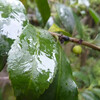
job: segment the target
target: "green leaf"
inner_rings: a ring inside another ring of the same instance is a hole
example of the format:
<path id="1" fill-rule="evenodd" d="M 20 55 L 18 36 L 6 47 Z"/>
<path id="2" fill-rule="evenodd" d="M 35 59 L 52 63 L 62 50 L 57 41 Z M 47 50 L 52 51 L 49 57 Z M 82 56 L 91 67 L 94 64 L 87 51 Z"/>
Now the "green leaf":
<path id="1" fill-rule="evenodd" d="M 50 16 L 50 10 L 48 2 L 48 0 L 35 0 L 36 3 L 40 13 L 44 23 L 45 25 Z"/>
<path id="2" fill-rule="evenodd" d="M 77 87 L 75 83 L 72 78 L 71 70 L 69 62 L 67 58 L 66 57 L 66 56 L 61 47 L 59 47 L 59 58 L 58 63 L 59 61 L 58 65 L 58 69 L 55 77 L 53 82 L 45 92 L 42 96 L 40 96 L 39 100 L 78 100 L 78 96 Z"/>
<path id="3" fill-rule="evenodd" d="M 4 67 L 6 63 L 7 58 L 7 54 L 10 49 L 12 42 L 13 44 L 13 40 L 10 40 L 12 39 L 5 37 L 7 36 L 1 35 L 0 36 L 0 70 L 1 72 Z"/>
<path id="4" fill-rule="evenodd" d="M 96 13 L 98 12 L 96 12 L 91 8 L 89 8 L 89 12 L 91 16 L 94 20 L 97 25 L 100 21 L 100 16 Z"/>
<path id="5" fill-rule="evenodd" d="M 49 31 L 54 32 L 60 32 L 67 36 L 71 36 L 71 34 L 65 31 L 59 27 L 55 24 L 53 24 L 49 29 Z"/>
<path id="6" fill-rule="evenodd" d="M 80 38 L 83 38 L 83 33 L 82 22 L 81 24 L 79 17 L 78 19 L 77 13 L 76 15 L 73 11 L 74 20 L 75 18 L 76 29 L 78 33 L 80 36 Z"/>
<path id="7" fill-rule="evenodd" d="M 18 100 L 25 100 L 23 99 L 32 100 L 48 100 L 46 99 L 53 100 L 66 100 L 67 97 L 68 99 L 69 100 L 77 100 L 77 88 L 75 83 L 72 78 L 71 69 L 67 59 L 60 46 L 54 39 L 49 32 L 48 32 L 44 30 L 38 29 L 32 26 L 33 25 L 28 25 L 23 31 L 23 32 L 20 37 L 16 40 L 15 41 L 9 53 L 8 62 L 8 70 L 11 81 L 16 95 Z"/>
<path id="8" fill-rule="evenodd" d="M 100 46 L 100 34 L 98 34 L 94 40 L 93 39 L 92 43 L 98 46 Z"/>
<path id="9" fill-rule="evenodd" d="M 5 59 L 7 56 L 7 54 L 10 48 L 11 44 L 12 44 L 14 39 L 15 39 L 20 35 L 22 30 L 27 23 L 26 15 L 25 13 L 25 9 L 21 2 L 17 0 L 0 0 L 0 63 L 1 61 L 0 68 L 0 72 L 4 66 L 6 62 L 5 60 L 7 59 Z"/>
<path id="10" fill-rule="evenodd" d="M 49 85 L 53 80 L 53 78 L 57 69 L 57 60 L 56 55 L 58 55 L 57 45 L 54 40 L 53 38 L 48 32 L 41 30 L 40 31 L 31 25 L 28 25 L 23 32 L 23 33 L 20 37 L 20 38 L 15 41 L 12 47 L 12 48 L 9 53 L 8 62 L 8 69 L 11 81 L 15 91 L 16 95 L 16 96 L 23 95 L 25 95 L 27 99 L 27 97 L 27 96 L 34 99 L 37 99 L 40 95 L 44 93 L 45 89 L 46 89 L 50 86 Z M 21 94 L 20 93 L 21 91 Z M 32 96 L 29 96 L 30 95 Z M 28 99 L 29 100 L 29 98 Z"/>
<path id="11" fill-rule="evenodd" d="M 56 8 L 58 16 L 62 24 L 66 30 L 67 31 L 70 33 L 72 33 L 75 25 L 74 17 L 72 11 L 70 7 L 66 7 L 65 5 L 61 4 L 56 4 Z"/>

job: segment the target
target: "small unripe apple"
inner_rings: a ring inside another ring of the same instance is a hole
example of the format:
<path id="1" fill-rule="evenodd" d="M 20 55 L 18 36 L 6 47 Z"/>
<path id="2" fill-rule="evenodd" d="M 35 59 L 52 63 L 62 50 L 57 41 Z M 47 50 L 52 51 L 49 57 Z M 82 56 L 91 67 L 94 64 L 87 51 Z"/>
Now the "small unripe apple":
<path id="1" fill-rule="evenodd" d="M 82 50 L 82 47 L 79 45 L 77 45 L 73 47 L 73 52 L 76 54 L 81 54 Z"/>

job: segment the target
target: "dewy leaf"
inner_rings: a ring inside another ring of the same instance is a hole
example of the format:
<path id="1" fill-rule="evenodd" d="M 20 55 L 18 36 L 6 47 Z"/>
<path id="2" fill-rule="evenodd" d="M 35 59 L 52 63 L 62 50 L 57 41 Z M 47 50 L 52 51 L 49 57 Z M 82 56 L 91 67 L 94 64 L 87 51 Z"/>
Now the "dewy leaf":
<path id="1" fill-rule="evenodd" d="M 75 23 L 72 11 L 70 7 L 66 7 L 65 5 L 61 4 L 56 4 L 56 7 L 57 13 L 62 24 L 66 30 L 67 31 L 70 33 L 72 33 L 75 25 Z"/>
<path id="2" fill-rule="evenodd" d="M 17 38 L 21 33 L 22 30 L 27 23 L 26 15 L 25 13 L 25 9 L 21 2 L 17 0 L 0 0 L 0 59 L 4 59 L 3 57 L 7 56 L 7 52 L 9 51 L 10 47 L 13 42 L 13 40 Z M 2 64 L 4 63 L 0 64 L 0 69 L 2 69 L 4 64 Z M 4 62 L 2 61 L 0 60 L 0 62 Z"/>
<path id="3" fill-rule="evenodd" d="M 0 0 L 0 34 L 3 35 L 7 36 L 8 38 L 15 39 L 20 35 L 23 28 L 27 23 L 25 11 L 25 9 L 21 2 L 17 0 Z"/>
<path id="4" fill-rule="evenodd" d="M 59 61 L 58 66 L 58 68 L 57 73 L 55 77 L 53 82 L 45 92 L 39 99 L 40 100 L 78 100 L 78 96 L 77 87 L 75 83 L 72 78 L 71 70 L 69 62 L 67 58 L 66 57 L 66 56 L 61 47 L 59 47 L 59 53 L 58 57 L 59 57 L 58 63 Z"/>
<path id="5" fill-rule="evenodd" d="M 54 32 L 60 32 L 67 36 L 71 36 L 71 34 L 65 31 L 55 24 L 53 24 L 49 29 L 49 31 Z"/>
<path id="6" fill-rule="evenodd" d="M 12 84 L 14 88 L 17 97 L 18 96 L 23 95 L 28 99 L 26 100 L 30 100 L 30 98 L 32 98 L 36 100 L 40 95 L 44 93 L 45 89 L 46 89 L 50 86 L 49 85 L 53 80 L 54 75 L 57 69 L 57 60 L 56 56 L 58 55 L 57 44 L 54 40 L 52 36 L 48 32 L 40 30 L 40 31 L 35 28 L 31 25 L 28 25 L 23 32 L 19 39 L 16 40 L 13 45 L 9 53 L 8 62 L 8 70 Z"/>
<path id="7" fill-rule="evenodd" d="M 44 23 L 45 25 L 50 16 L 50 10 L 48 2 L 48 0 L 35 0 L 38 8 L 39 10 Z"/>
<path id="8" fill-rule="evenodd" d="M 60 46 L 48 32 L 44 30 L 38 29 L 32 26 L 33 25 L 28 25 L 24 30 L 20 37 L 16 40 L 15 41 L 9 53 L 8 62 L 8 70 L 11 81 L 16 95 L 18 100 L 66 100 L 67 97 L 68 99 L 69 100 L 77 100 L 77 90 L 76 85 L 73 80 L 72 78 L 71 71 L 69 64 L 66 58 L 64 52 L 63 54 L 62 49 Z"/>
<path id="9" fill-rule="evenodd" d="M 89 8 L 89 12 L 91 16 L 94 20 L 96 24 L 100 23 L 100 16 L 96 13 L 98 12 L 96 12 L 91 8 Z"/>

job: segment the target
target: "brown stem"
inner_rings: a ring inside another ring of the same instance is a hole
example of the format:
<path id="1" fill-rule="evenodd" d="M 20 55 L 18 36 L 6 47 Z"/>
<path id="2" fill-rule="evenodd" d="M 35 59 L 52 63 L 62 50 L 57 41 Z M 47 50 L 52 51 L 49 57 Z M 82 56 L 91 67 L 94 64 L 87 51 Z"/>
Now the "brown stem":
<path id="1" fill-rule="evenodd" d="M 94 49 L 100 51 L 100 47 L 99 47 L 95 45 L 82 40 L 81 43 L 80 43 L 80 39 L 78 39 L 70 37 L 70 40 L 69 41 L 79 44 L 81 44 L 83 45 Z"/>
<path id="2" fill-rule="evenodd" d="M 68 40 L 67 41 L 74 42 L 74 43 L 80 44 L 91 48 L 100 51 L 100 47 L 97 46 L 93 44 L 87 42 L 76 38 L 69 37 L 64 35 L 61 35 L 62 34 L 54 33 L 54 32 L 50 32 L 50 33 L 52 36 L 57 37 L 58 36 L 58 37 L 63 39 L 64 38 L 64 39 L 67 38 Z M 69 38 L 69 39 L 68 39 Z"/>

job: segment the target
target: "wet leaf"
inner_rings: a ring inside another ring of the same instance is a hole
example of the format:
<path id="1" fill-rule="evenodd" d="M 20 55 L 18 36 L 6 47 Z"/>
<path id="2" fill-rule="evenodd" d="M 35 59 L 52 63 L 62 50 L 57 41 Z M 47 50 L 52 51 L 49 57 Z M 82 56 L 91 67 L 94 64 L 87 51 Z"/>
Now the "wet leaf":
<path id="1" fill-rule="evenodd" d="M 67 36 L 71 36 L 71 34 L 65 31 L 55 24 L 53 24 L 49 29 L 49 31 L 54 32 L 60 32 L 65 35 Z"/>
<path id="2" fill-rule="evenodd" d="M 72 33 L 75 25 L 75 23 L 73 15 L 71 8 L 66 6 L 62 4 L 56 4 L 56 8 L 58 16 L 62 24 L 66 30 L 67 31 L 70 33 Z"/>
<path id="3" fill-rule="evenodd" d="M 27 23 L 26 15 L 25 13 L 25 9 L 21 2 L 17 0 L 0 0 L 0 59 L 2 59 L 6 58 L 4 57 L 7 56 L 7 52 L 9 51 L 10 47 L 14 40 L 15 39 L 20 35 L 22 30 Z M 3 66 L 6 62 L 3 63 L 3 62 L 4 61 L 0 60 L 1 63 L 2 61 L 2 64 L 0 64 L 0 69 L 1 69 L 5 66 Z"/>
<path id="4" fill-rule="evenodd" d="M 49 7 L 48 0 L 35 0 L 40 13 L 44 23 L 45 25 L 50 16 L 50 8 Z"/>
<path id="5" fill-rule="evenodd" d="M 45 92 L 42 96 L 40 96 L 39 100 L 78 100 L 78 96 L 77 87 L 74 81 L 73 80 L 72 76 L 71 71 L 70 65 L 68 59 L 67 60 L 66 56 L 61 47 L 59 47 L 59 53 L 58 57 L 59 55 L 58 63 L 59 61 L 58 65 L 58 69 L 55 77 L 53 82 Z"/>
<path id="6" fill-rule="evenodd" d="M 60 46 L 48 32 L 44 30 L 38 29 L 32 26 L 33 25 L 28 25 L 24 30 L 20 37 L 14 43 L 9 53 L 8 62 L 8 70 L 11 81 L 16 95 L 18 100 L 26 100 L 24 99 L 31 100 L 48 100 L 46 99 L 53 100 L 66 100 L 67 97 L 68 99 L 69 100 L 77 100 L 77 90 L 76 85 L 73 80 L 72 78 L 71 69 L 67 59 Z"/>
<path id="7" fill-rule="evenodd" d="M 3 35 L 7 36 L 8 38 L 15 39 L 20 35 L 23 28 L 27 23 L 25 12 L 25 9 L 21 2 L 17 0 L 10 0 L 12 1 L 8 0 L 0 0 L 0 34 Z"/>
<path id="8" fill-rule="evenodd" d="M 31 25 L 28 25 L 23 32 L 23 33 L 20 37 L 20 38 L 15 41 L 12 47 L 12 48 L 9 53 L 8 62 L 8 69 L 11 81 L 15 91 L 16 95 L 19 96 L 21 91 L 21 94 L 26 96 L 26 99 L 28 97 L 27 96 L 32 95 L 31 98 L 36 99 L 42 94 L 44 93 L 45 89 L 46 89 L 50 86 L 49 85 L 53 80 L 54 75 L 57 69 L 57 66 L 56 55 L 58 55 L 57 46 L 53 38 L 48 32 L 40 30 L 40 31 L 35 28 Z M 29 97 L 28 99 L 29 100 Z"/>

